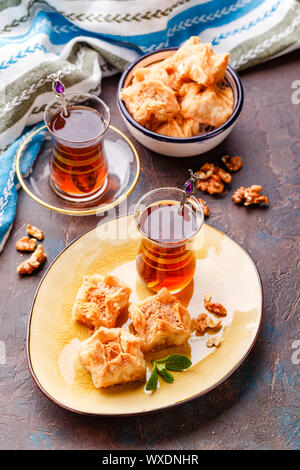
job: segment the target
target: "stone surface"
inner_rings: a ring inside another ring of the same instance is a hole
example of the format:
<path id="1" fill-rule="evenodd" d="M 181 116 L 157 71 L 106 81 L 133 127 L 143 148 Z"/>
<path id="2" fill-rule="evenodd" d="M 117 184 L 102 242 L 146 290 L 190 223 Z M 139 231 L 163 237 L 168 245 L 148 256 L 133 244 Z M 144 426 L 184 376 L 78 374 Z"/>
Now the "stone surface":
<path id="1" fill-rule="evenodd" d="M 203 157 L 172 159 L 152 153 L 139 145 L 142 170 L 139 182 L 128 201 L 129 211 L 142 194 L 156 187 L 174 185 L 183 187 L 189 167 L 198 170 L 204 161 L 219 162 L 222 155 L 242 155 L 244 164 L 243 169 L 233 175 L 233 181 L 225 194 L 219 197 L 204 195 L 212 213 L 207 222 L 214 227 L 227 233 L 248 250 L 257 264 L 264 285 L 265 305 L 263 326 L 257 342 L 248 357 L 235 373 L 217 388 L 205 396 L 174 409 L 142 417 L 117 419 L 89 417 L 73 414 L 52 403 L 37 389 L 28 371 L 26 360 L 26 326 L 33 297 L 43 272 L 59 252 L 78 235 L 115 214 L 76 218 L 53 213 L 35 203 L 20 191 L 17 217 L 11 235 L 0 259 L 0 449 L 271 449 L 295 449 L 300 447 L 298 422 L 299 412 L 299 398 L 297 391 L 300 353 L 299 320 L 299 197 L 297 169 L 300 153 L 299 128 L 300 105 L 292 104 L 292 81 L 299 79 L 298 51 L 290 55 L 274 60 L 241 74 L 245 90 L 245 105 L 236 128 L 223 144 Z M 48 259 L 42 271 L 30 277 L 20 279 L 15 272 L 21 256 L 15 249 L 15 241 L 25 233 L 27 222 L 41 227 L 45 234 L 44 246 Z M 270 206 L 247 208 L 234 205 L 231 199 L 232 192 L 240 186 L 248 186 L 261 183 L 264 192 L 270 199 Z M 116 106 L 115 96 L 118 77 L 104 79 L 102 97 L 111 107 L 112 123 L 127 133 Z"/>

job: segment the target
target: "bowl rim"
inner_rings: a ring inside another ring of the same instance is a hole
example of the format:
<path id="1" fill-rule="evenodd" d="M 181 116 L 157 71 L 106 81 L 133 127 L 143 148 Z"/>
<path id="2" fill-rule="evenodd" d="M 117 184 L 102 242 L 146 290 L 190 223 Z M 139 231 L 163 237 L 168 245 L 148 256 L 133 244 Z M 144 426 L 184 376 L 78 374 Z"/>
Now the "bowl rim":
<path id="1" fill-rule="evenodd" d="M 221 126 L 207 133 L 190 137 L 186 137 L 176 138 L 178 137 L 165 136 L 149 130 L 140 124 L 131 116 L 124 103 L 120 98 L 120 93 L 126 79 L 131 70 L 143 59 L 152 55 L 165 51 L 170 51 L 177 50 L 179 47 L 169 47 L 167 48 L 163 48 L 140 56 L 125 69 L 119 81 L 117 92 L 117 102 L 120 112 L 131 125 L 148 137 L 153 138 L 159 141 L 171 143 L 192 143 L 205 141 L 220 134 L 230 127 L 237 119 L 242 109 L 244 100 L 244 92 L 241 80 L 238 75 L 232 67 L 229 64 L 226 71 L 231 75 L 236 85 L 237 93 L 237 101 L 235 109 L 229 119 Z"/>

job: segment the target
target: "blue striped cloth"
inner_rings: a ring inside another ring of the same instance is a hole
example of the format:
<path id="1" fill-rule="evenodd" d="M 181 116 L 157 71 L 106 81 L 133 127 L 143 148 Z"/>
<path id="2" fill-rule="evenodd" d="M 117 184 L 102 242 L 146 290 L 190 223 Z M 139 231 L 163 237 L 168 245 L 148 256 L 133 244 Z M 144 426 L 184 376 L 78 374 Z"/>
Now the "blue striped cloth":
<path id="1" fill-rule="evenodd" d="M 2 0 L 0 4 L 0 214 L 0 253 L 12 227 L 17 207 L 17 184 L 14 165 L 14 157 L 26 131 L 42 121 L 46 103 L 52 98 L 51 84 L 48 75 L 60 71 L 68 91 L 78 90 L 100 94 L 101 79 L 122 70 L 139 55 L 168 46 L 178 46 L 192 35 L 200 35 L 203 42 L 212 42 L 215 52 L 229 51 L 231 55 L 231 65 L 239 70 L 269 59 L 297 48 L 300 40 L 300 4 L 299 0 L 125 0 L 71 0 Z M 25 176 L 33 163 L 42 139 L 37 137 L 35 144 L 25 157 L 26 165 L 22 170 Z"/>

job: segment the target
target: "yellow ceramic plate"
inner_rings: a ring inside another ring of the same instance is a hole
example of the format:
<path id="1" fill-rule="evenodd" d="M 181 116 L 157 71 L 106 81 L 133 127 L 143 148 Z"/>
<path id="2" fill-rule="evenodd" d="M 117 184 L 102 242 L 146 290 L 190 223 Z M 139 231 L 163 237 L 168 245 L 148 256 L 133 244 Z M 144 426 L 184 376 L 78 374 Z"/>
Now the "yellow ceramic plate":
<path id="1" fill-rule="evenodd" d="M 175 380 L 172 385 L 161 381 L 160 388 L 152 394 L 145 393 L 143 382 L 111 387 L 107 389 L 96 389 L 93 385 L 90 374 L 83 367 L 77 357 L 80 342 L 89 336 L 88 328 L 71 319 L 72 305 L 84 275 L 114 273 L 130 285 L 133 290 L 131 301 L 141 300 L 150 293 L 136 276 L 135 259 L 139 245 L 140 236 L 136 229 L 132 216 L 126 216 L 106 223 L 82 235 L 64 250 L 51 265 L 40 284 L 33 303 L 28 329 L 28 362 L 34 380 L 43 393 L 60 406 L 79 413 L 99 415 L 131 415 L 149 412 L 173 406 L 202 395 L 215 387 L 228 377 L 243 361 L 251 349 L 257 337 L 262 319 L 263 299 L 261 281 L 254 263 L 248 254 L 232 239 L 207 225 L 203 226 L 197 237 L 197 265 L 194 281 L 178 296 L 189 309 L 191 316 L 195 318 L 204 311 L 203 298 L 206 293 L 211 293 L 214 300 L 221 303 L 227 308 L 228 316 L 222 320 L 223 326 L 221 332 L 222 342 L 220 348 L 207 348 L 206 342 L 210 335 L 198 336 L 193 333 L 188 343 L 182 347 L 172 348 L 156 353 L 156 358 L 175 352 L 190 354 L 194 366 L 184 372 L 174 372 Z M 124 328 L 130 328 L 130 321 L 123 317 Z"/>

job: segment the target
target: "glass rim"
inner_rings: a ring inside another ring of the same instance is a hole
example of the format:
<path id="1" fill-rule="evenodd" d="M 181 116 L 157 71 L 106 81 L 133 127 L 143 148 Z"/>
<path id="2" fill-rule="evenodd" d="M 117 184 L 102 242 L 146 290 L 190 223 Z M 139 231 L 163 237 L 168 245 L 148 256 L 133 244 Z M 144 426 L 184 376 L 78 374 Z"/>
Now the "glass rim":
<path id="1" fill-rule="evenodd" d="M 187 201 L 190 199 L 196 204 L 196 211 L 200 212 L 201 220 L 199 225 L 193 234 L 189 237 L 176 241 L 172 242 L 160 241 L 147 235 L 140 227 L 137 220 L 137 216 L 138 206 L 142 204 L 145 199 L 150 196 L 161 191 L 173 191 L 177 192 L 182 195 L 186 194 L 184 190 L 179 188 L 173 187 L 160 187 L 162 188 L 157 188 L 148 192 L 141 197 L 137 202 L 134 208 L 133 215 L 134 221 L 136 226 L 138 230 L 144 237 L 152 242 L 162 245 L 169 246 L 174 246 L 188 241 L 192 239 L 199 232 L 203 225 L 204 221 L 204 214 L 203 209 L 201 204 L 194 195 L 189 195 Z M 149 206 L 153 204 L 148 204 L 150 205 L 148 206 L 144 204 L 145 208 Z M 181 201 L 175 201 L 179 204 Z M 168 199 L 171 201 L 172 199 Z"/>
<path id="2" fill-rule="evenodd" d="M 48 112 L 50 107 L 56 102 L 58 102 L 58 97 L 56 96 L 48 103 L 45 109 L 44 114 L 44 122 L 48 130 L 51 134 L 55 138 L 60 140 L 66 142 L 81 144 L 92 142 L 103 136 L 109 127 L 111 120 L 110 110 L 106 103 L 97 96 L 90 93 L 84 92 L 79 92 L 74 91 L 64 93 L 65 97 L 72 95 L 81 95 L 99 102 L 105 109 L 108 114 L 108 119 L 104 120 L 105 126 L 104 130 L 96 136 L 90 139 L 77 141 L 65 139 L 57 136 L 51 129 L 48 124 L 46 117 L 47 112 Z M 70 105 L 73 106 L 75 105 Z"/>

